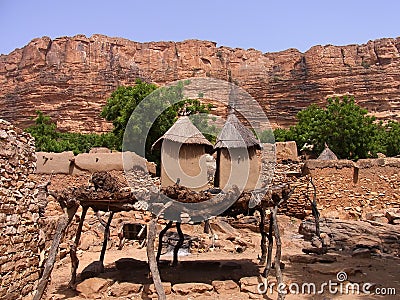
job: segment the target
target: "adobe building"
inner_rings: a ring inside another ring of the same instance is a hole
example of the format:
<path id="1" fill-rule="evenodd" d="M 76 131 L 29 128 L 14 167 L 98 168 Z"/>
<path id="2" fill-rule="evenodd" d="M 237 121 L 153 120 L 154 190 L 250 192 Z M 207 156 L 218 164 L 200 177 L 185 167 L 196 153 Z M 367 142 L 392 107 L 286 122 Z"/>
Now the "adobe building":
<path id="1" fill-rule="evenodd" d="M 261 149 L 261 145 L 252 132 L 241 123 L 232 111 L 228 116 L 226 121 L 217 139 L 214 149 L 217 153 L 217 168 L 214 182 L 215 186 L 228 191 L 234 184 L 245 191 L 253 190 L 258 187 L 257 184 L 259 179 L 261 163 L 256 151 Z"/>
<path id="2" fill-rule="evenodd" d="M 187 116 L 178 119 L 172 127 L 160 138 L 153 144 L 153 148 L 161 146 L 161 187 L 171 186 L 177 183 L 182 186 L 192 189 L 196 191 L 204 190 L 208 188 L 208 180 L 206 160 L 206 154 L 212 152 L 213 146 L 193 124 Z"/>

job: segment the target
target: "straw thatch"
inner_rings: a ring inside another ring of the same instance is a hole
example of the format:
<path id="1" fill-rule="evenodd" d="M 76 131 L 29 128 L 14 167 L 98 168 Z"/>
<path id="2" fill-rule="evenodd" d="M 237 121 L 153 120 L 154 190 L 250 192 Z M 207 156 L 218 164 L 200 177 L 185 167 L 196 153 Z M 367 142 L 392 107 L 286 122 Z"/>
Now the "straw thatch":
<path id="1" fill-rule="evenodd" d="M 217 138 L 216 144 L 214 146 L 214 150 L 224 148 L 245 148 L 256 147 L 257 149 L 261 149 L 260 141 L 255 138 L 254 134 L 239 121 L 235 114 L 231 113 L 228 117 L 220 133 Z"/>
<path id="2" fill-rule="evenodd" d="M 333 153 L 333 151 L 329 148 L 327 144 L 325 144 L 325 148 L 322 153 L 321 153 L 317 159 L 320 160 L 338 160 L 337 156 Z"/>
<path id="3" fill-rule="evenodd" d="M 159 148 L 161 145 L 161 143 L 164 139 L 167 140 L 183 144 L 190 144 L 205 145 L 207 153 L 208 152 L 212 151 L 212 145 L 203 135 L 193 124 L 187 116 L 179 118 L 169 130 L 152 145 L 152 148 Z"/>

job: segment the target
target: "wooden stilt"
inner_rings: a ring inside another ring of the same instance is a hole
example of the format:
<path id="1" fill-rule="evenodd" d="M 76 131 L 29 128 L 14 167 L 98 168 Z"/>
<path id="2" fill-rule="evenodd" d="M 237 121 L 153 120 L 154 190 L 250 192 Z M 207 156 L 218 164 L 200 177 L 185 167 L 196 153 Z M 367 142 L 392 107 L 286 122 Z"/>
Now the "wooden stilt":
<path id="1" fill-rule="evenodd" d="M 102 248 L 99 261 L 103 264 L 106 250 L 107 249 L 107 245 L 110 233 L 110 227 L 112 219 L 114 215 L 114 212 L 112 211 L 108 219 L 106 226 L 105 225 L 104 238 Z"/>
<path id="2" fill-rule="evenodd" d="M 268 240 L 268 244 L 267 259 L 266 267 L 263 273 L 264 277 L 266 277 L 267 278 L 271 269 L 272 265 L 272 259 L 273 241 L 273 217 L 272 212 L 269 217 L 269 231 L 267 236 Z"/>
<path id="3" fill-rule="evenodd" d="M 42 297 L 47 286 L 51 273 L 52 272 L 58 251 L 59 245 L 64 235 L 67 228 L 75 214 L 79 206 L 80 205 L 74 205 L 68 208 L 64 207 L 64 215 L 61 216 L 58 221 L 56 230 L 50 250 L 49 255 L 46 261 L 41 279 L 39 280 L 38 287 L 34 296 L 32 300 L 40 300 Z"/>
<path id="4" fill-rule="evenodd" d="M 71 288 L 75 288 L 76 279 L 76 275 L 79 264 L 79 260 L 77 256 L 77 247 L 78 247 L 85 218 L 87 211 L 89 207 L 84 206 L 86 207 L 82 207 L 82 212 L 80 220 L 74 242 L 71 247 L 70 251 L 71 265 L 71 278 L 69 283 L 69 287 Z"/>
<path id="5" fill-rule="evenodd" d="M 266 242 L 267 238 L 267 234 L 265 231 L 265 210 L 262 208 L 257 209 L 257 210 L 260 214 L 260 219 L 259 228 L 261 236 L 261 253 L 260 264 L 265 264 L 267 252 Z"/>
<path id="6" fill-rule="evenodd" d="M 211 230 L 212 232 L 211 226 L 209 220 L 205 220 L 204 225 L 204 233 L 209 234 L 210 234 Z"/>
<path id="7" fill-rule="evenodd" d="M 163 230 L 162 229 L 159 235 L 159 240 L 157 252 L 156 260 L 158 263 L 161 255 L 162 247 L 162 243 L 163 237 L 168 230 L 169 229 L 172 227 L 173 221 L 170 221 L 170 223 L 169 221 Z"/>
<path id="8" fill-rule="evenodd" d="M 152 276 L 156 291 L 158 295 L 158 299 L 162 300 L 166 300 L 166 296 L 162 284 L 155 255 L 154 250 L 154 244 L 156 236 L 156 224 L 157 220 L 156 219 L 152 219 L 148 224 L 147 245 L 147 254 L 149 266 Z"/>
<path id="9" fill-rule="evenodd" d="M 282 284 L 283 280 L 280 263 L 281 257 L 281 242 L 279 228 L 277 218 L 278 205 L 275 205 L 272 211 L 273 219 L 273 223 L 275 239 L 276 246 L 275 263 L 276 277 L 278 285 Z M 282 299 L 283 300 L 285 298 L 285 294 L 281 293 L 278 294 L 278 299 Z"/>
<path id="10" fill-rule="evenodd" d="M 184 242 L 184 236 L 180 226 L 181 224 L 180 222 L 176 222 L 176 226 L 179 237 L 179 239 L 175 247 L 174 246 L 173 260 L 172 265 L 175 266 L 178 264 L 178 254 L 179 250 L 182 246 Z"/>

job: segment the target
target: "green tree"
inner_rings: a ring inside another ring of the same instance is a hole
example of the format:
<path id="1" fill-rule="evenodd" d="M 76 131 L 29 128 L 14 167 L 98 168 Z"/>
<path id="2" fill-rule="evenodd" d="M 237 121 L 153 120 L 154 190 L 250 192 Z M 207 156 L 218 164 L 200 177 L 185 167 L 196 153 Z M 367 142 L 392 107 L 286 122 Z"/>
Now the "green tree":
<path id="1" fill-rule="evenodd" d="M 72 151 L 76 154 L 80 153 L 87 152 L 94 147 L 106 147 L 110 149 L 115 149 L 116 142 L 113 133 L 97 134 L 86 134 L 63 132 L 58 131 L 55 123 L 49 116 L 45 116 L 41 111 L 37 111 L 37 116 L 35 120 L 35 125 L 28 127 L 25 131 L 31 134 L 35 139 L 35 146 L 37 151 L 54 152 Z"/>
<path id="2" fill-rule="evenodd" d="M 113 133 L 117 140 L 119 150 L 121 150 L 124 132 L 130 117 L 132 113 L 140 102 L 147 96 L 157 89 L 156 85 L 147 83 L 137 78 L 135 86 L 120 86 L 112 93 L 106 104 L 102 109 L 101 116 L 113 123 Z"/>
<path id="3" fill-rule="evenodd" d="M 386 149 L 386 153 L 384 153 L 388 156 L 395 156 L 400 154 L 400 123 L 395 121 L 389 121 L 387 125 L 385 127 L 385 134 L 383 135 L 383 139 Z"/>
<path id="4" fill-rule="evenodd" d="M 139 154 L 142 154 L 140 150 L 143 145 L 145 148 L 145 154 L 146 158 L 152 161 L 159 162 L 159 151 L 151 151 L 152 144 L 168 130 L 175 122 L 179 115 L 194 115 L 198 113 L 208 113 L 212 106 L 204 104 L 196 99 L 188 99 L 183 95 L 184 87 L 190 81 L 178 82 L 177 84 L 161 88 L 157 88 L 154 84 L 150 84 L 137 79 L 134 87 L 127 87 L 121 86 L 111 95 L 102 111 L 101 115 L 109 121 L 113 122 L 114 127 L 113 131 L 121 151 L 123 141 L 128 148 L 124 149 L 133 151 Z M 138 137 L 146 137 L 145 141 L 145 145 L 140 144 Z M 198 125 L 207 126 L 202 120 Z M 144 131 L 150 127 L 149 133 Z"/>
<path id="5" fill-rule="evenodd" d="M 368 111 L 355 104 L 353 97 L 344 96 L 343 98 L 329 98 L 326 108 L 321 108 L 316 105 L 312 105 L 297 114 L 298 123 L 287 130 L 275 131 L 279 139 L 288 140 L 295 140 L 300 149 L 305 143 L 314 145 L 314 150 L 317 154 L 323 151 L 325 142 L 339 158 L 357 159 L 376 156 L 376 152 L 385 152 L 385 146 L 378 141 L 378 137 L 382 135 L 384 130 L 380 124 L 376 124 L 374 117 L 367 115 Z"/>
<path id="6" fill-rule="evenodd" d="M 257 136 L 261 143 L 274 143 L 276 139 L 276 138 L 274 135 L 275 132 L 270 129 L 267 129 L 260 132 L 255 132 Z"/>
<path id="7" fill-rule="evenodd" d="M 58 152 L 58 146 L 56 142 L 60 134 L 56 130 L 56 125 L 49 116 L 45 116 L 42 111 L 36 111 L 37 116 L 35 120 L 35 125 L 28 127 L 25 131 L 31 134 L 35 139 L 35 146 L 37 151 Z"/>

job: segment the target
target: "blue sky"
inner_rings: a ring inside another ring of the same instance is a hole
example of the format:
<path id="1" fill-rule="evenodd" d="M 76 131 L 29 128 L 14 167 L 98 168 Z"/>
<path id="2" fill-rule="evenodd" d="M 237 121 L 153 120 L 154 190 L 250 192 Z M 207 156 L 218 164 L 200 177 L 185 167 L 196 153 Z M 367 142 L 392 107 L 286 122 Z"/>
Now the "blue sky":
<path id="1" fill-rule="evenodd" d="M 382 37 L 400 37 L 400 1 L 394 0 L 373 1 L 369 0 L 330 0 L 309 1 L 305 0 L 223 1 L 214 0 L 190 1 L 134 1 L 69 0 L 65 1 L 51 0 L 0 0 L 0 54 L 7 54 L 16 48 L 20 48 L 36 37 L 48 36 L 52 38 L 82 34 L 89 36 L 96 33 L 117 37 L 121 37 L 140 42 L 165 40 L 172 41 L 180 41 L 193 38 L 217 42 L 218 46 L 253 48 L 266 52 L 273 52 L 295 47 L 304 52 L 314 45 L 332 44 L 337 45 L 358 44 Z"/>

